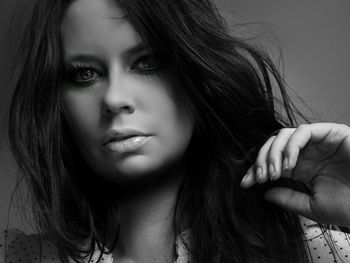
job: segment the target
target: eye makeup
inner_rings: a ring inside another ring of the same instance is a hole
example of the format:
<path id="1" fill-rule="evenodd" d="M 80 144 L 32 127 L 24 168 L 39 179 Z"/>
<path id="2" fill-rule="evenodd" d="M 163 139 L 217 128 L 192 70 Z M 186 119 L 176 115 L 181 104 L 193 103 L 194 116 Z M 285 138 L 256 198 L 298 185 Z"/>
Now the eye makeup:
<path id="1" fill-rule="evenodd" d="M 65 73 L 65 77 L 68 82 L 76 86 L 81 87 L 87 87 L 93 85 L 95 82 L 104 77 L 104 70 L 97 66 L 93 64 L 84 62 L 73 62 L 70 64 L 66 64 Z"/>
<path id="2" fill-rule="evenodd" d="M 101 66 L 102 63 L 93 56 L 76 56 L 69 62 L 65 63 L 65 78 L 68 83 L 80 88 L 85 88 L 89 87 L 93 85 L 97 82 L 107 77 L 108 77 L 108 69 Z M 149 52 L 148 53 L 144 52 L 137 56 L 128 68 L 128 71 L 133 74 L 137 74 L 141 76 L 148 77 L 153 77 L 158 75 L 160 70 L 163 68 L 163 63 L 155 53 Z"/>

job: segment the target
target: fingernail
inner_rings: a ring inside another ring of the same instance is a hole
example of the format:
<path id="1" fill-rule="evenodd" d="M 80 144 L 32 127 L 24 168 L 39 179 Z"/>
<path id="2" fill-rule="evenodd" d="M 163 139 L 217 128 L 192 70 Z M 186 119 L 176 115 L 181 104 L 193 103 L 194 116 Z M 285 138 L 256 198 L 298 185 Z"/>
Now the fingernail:
<path id="1" fill-rule="evenodd" d="M 242 179 L 240 186 L 244 186 L 246 184 L 248 176 L 248 173 L 247 175 L 246 173 Z"/>
<path id="2" fill-rule="evenodd" d="M 269 166 L 269 170 L 270 178 L 271 180 L 275 180 L 274 176 L 275 178 L 275 168 L 273 163 L 270 163 Z"/>
<path id="3" fill-rule="evenodd" d="M 262 168 L 259 166 L 256 171 L 257 177 L 257 181 L 260 182 L 264 179 L 263 178 Z"/>
<path id="4" fill-rule="evenodd" d="M 287 157 L 285 157 L 283 164 L 283 169 L 286 170 L 289 168 L 289 161 Z"/>

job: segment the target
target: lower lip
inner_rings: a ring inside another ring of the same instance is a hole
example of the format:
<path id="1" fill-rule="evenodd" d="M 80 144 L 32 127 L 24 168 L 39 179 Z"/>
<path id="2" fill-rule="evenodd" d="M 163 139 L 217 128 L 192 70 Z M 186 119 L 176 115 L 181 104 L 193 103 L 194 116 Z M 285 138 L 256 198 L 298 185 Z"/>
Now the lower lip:
<path id="1" fill-rule="evenodd" d="M 104 147 L 105 147 L 110 151 L 118 153 L 124 153 L 133 151 L 137 149 L 147 142 L 146 141 L 150 138 L 147 136 L 136 136 L 123 140 L 110 142 L 104 145 Z"/>

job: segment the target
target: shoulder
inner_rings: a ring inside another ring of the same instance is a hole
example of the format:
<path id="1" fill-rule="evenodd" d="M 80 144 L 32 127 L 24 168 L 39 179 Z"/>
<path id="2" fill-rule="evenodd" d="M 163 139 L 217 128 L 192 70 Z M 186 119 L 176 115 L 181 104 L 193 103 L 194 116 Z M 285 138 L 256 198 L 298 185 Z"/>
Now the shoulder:
<path id="1" fill-rule="evenodd" d="M 26 235 L 23 231 L 16 229 L 11 228 L 7 231 L 0 232 L 0 263 L 38 263 L 36 262 L 45 263 L 61 263 L 58 251 L 55 245 L 43 236 L 36 234 L 32 234 Z M 102 257 L 101 263 L 109 263 L 113 262 L 113 258 L 112 254 L 107 254 Z M 92 257 L 92 262 L 96 262 L 100 255 L 100 251 L 97 245 L 95 251 Z M 70 258 L 69 258 L 69 262 L 77 262 Z M 83 248 L 88 242 L 87 241 L 82 244 Z"/>
<path id="2" fill-rule="evenodd" d="M 16 229 L 10 229 L 7 231 L 2 231 L 0 238 L 0 263 L 10 262 L 15 263 L 32 263 L 41 261 L 43 263 L 57 263 L 61 262 L 58 255 L 58 251 L 53 244 L 39 235 L 35 234 L 26 235 L 23 231 Z"/>
<path id="3" fill-rule="evenodd" d="M 341 229 L 335 226 L 324 229 L 320 228 L 319 224 L 306 218 L 300 216 L 300 222 L 304 232 L 305 240 L 309 254 L 312 259 L 312 262 L 318 263 L 339 262 L 350 262 L 350 234 L 342 231 Z"/>

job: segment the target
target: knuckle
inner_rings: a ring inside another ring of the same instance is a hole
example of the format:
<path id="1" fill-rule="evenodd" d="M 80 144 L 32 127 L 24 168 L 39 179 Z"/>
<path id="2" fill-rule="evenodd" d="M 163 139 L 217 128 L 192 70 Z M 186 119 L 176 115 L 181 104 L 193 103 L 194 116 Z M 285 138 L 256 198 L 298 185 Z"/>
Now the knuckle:
<path id="1" fill-rule="evenodd" d="M 290 155 L 292 151 L 292 144 L 288 142 L 282 152 L 284 155 Z"/>
<path id="2" fill-rule="evenodd" d="M 262 146 L 259 150 L 259 154 L 262 153 L 267 152 L 270 147 L 272 142 L 273 142 L 276 137 L 277 136 L 273 136 L 269 138 Z"/>
<path id="3" fill-rule="evenodd" d="M 302 130 L 306 129 L 308 126 L 308 124 L 300 124 L 297 129 Z"/>
<path id="4" fill-rule="evenodd" d="M 265 159 L 263 155 L 259 154 L 255 162 L 257 166 L 258 165 L 261 165 L 263 163 Z"/>
<path id="5" fill-rule="evenodd" d="M 345 131 L 349 131 L 350 129 L 350 127 L 348 125 L 344 124 L 339 124 L 340 128 L 341 129 Z"/>
<path id="6" fill-rule="evenodd" d="M 277 136 L 278 135 L 272 135 L 269 139 L 268 141 L 274 140 Z"/>
<path id="7" fill-rule="evenodd" d="M 255 170 L 259 167 L 264 167 L 263 162 L 258 161 L 256 162 L 255 163 L 253 167 L 254 171 Z"/>
<path id="8" fill-rule="evenodd" d="M 291 128 L 282 128 L 281 130 L 280 128 L 280 133 L 284 133 L 282 134 L 289 133 L 291 129 Z"/>

